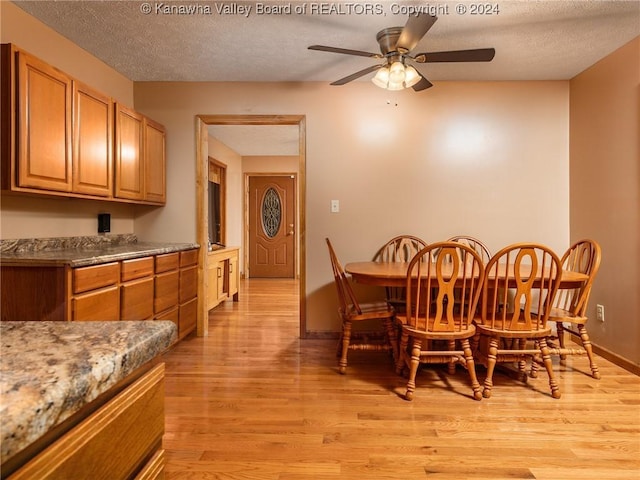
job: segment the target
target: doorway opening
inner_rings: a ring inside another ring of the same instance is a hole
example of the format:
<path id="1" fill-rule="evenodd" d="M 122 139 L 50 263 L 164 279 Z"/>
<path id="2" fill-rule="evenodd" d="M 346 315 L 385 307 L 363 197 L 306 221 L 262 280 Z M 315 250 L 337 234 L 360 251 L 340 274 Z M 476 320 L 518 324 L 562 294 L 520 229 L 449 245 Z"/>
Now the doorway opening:
<path id="1" fill-rule="evenodd" d="M 306 338 L 306 259 L 305 236 L 306 226 L 305 222 L 306 172 L 306 119 L 304 115 L 197 115 L 196 120 L 196 159 L 197 231 L 198 243 L 203 246 L 208 244 L 208 228 L 207 211 L 208 193 L 206 188 L 208 180 L 208 139 L 209 135 L 207 127 L 213 125 L 296 125 L 298 129 L 299 151 L 299 160 L 296 185 L 297 215 L 297 225 L 295 237 L 299 277 L 299 320 L 300 338 Z M 208 314 L 206 298 L 207 292 L 207 284 L 208 252 L 206 248 L 201 248 L 201 252 L 199 272 L 199 294 L 200 298 L 198 316 L 198 336 L 208 336 Z M 244 215 L 248 215 L 246 203 Z"/>

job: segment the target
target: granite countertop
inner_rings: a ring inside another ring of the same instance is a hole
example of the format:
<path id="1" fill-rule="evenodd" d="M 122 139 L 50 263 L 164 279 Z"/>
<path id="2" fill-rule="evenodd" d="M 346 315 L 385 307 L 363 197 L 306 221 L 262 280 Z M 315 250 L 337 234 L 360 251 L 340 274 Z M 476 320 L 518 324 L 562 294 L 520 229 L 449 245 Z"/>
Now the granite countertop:
<path id="1" fill-rule="evenodd" d="M 38 239 L 27 239 L 5 240 L 0 241 L 0 262 L 4 265 L 70 266 L 75 267 L 87 266 L 148 256 L 183 251 L 200 247 L 195 243 L 142 242 L 138 241 L 135 235 L 114 235 L 112 236 L 77 237 Z"/>
<path id="2" fill-rule="evenodd" d="M 120 321 L 111 322 L 0 322 L 0 403 L 1 463 L 29 445 L 140 367 L 165 351 L 175 338 L 177 329 L 172 321 Z"/>

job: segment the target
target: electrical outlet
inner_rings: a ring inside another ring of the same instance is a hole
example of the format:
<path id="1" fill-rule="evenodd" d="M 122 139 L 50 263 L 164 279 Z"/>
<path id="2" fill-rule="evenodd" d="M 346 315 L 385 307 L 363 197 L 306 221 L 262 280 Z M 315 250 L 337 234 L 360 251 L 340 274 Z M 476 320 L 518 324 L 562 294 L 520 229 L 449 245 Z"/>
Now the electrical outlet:
<path id="1" fill-rule="evenodd" d="M 605 320 L 605 315 L 604 306 L 599 304 L 597 304 L 596 307 L 596 319 L 601 322 L 604 322 Z"/>
<path id="2" fill-rule="evenodd" d="M 331 200 L 331 212 L 333 213 L 337 213 L 340 211 L 339 200 Z"/>

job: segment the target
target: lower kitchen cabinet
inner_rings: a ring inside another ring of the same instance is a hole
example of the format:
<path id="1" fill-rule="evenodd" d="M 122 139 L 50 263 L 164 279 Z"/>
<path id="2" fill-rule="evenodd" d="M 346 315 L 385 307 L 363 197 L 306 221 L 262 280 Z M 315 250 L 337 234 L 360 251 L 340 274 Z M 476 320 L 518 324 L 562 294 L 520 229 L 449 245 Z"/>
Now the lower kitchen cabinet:
<path id="1" fill-rule="evenodd" d="M 234 247 L 229 247 L 208 253 L 207 264 L 207 309 L 210 310 L 229 298 L 238 301 L 239 270 L 239 249 Z"/>
<path id="2" fill-rule="evenodd" d="M 197 320 L 198 248 L 171 253 L 154 255 L 83 267 L 60 266 L 52 267 L 31 264 L 27 266 L 2 265 L 0 277 L 1 308 L 0 312 L 2 321 L 46 320 L 65 321 L 171 320 L 178 326 L 178 339 L 183 338 L 195 330 Z"/>

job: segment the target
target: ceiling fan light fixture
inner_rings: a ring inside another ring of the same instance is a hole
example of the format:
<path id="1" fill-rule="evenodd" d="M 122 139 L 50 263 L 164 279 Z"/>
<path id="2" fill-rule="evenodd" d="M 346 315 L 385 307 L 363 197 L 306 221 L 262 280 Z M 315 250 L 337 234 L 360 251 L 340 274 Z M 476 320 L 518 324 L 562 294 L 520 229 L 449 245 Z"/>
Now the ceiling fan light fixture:
<path id="1" fill-rule="evenodd" d="M 405 81 L 404 79 L 405 88 L 409 88 L 413 86 L 420 81 L 420 76 L 414 67 L 408 65 L 405 70 Z"/>
<path id="2" fill-rule="evenodd" d="M 390 66 L 389 71 L 389 83 L 400 84 L 404 83 L 405 77 L 405 66 L 401 62 L 397 61 Z"/>
<path id="3" fill-rule="evenodd" d="M 388 88 L 389 80 L 389 67 L 382 67 L 377 71 L 376 75 L 372 78 L 372 82 L 377 86 L 384 89 Z"/>
<path id="4" fill-rule="evenodd" d="M 384 89 L 392 91 L 397 91 L 409 88 L 418 83 L 421 77 L 415 69 L 411 66 L 406 66 L 402 63 L 398 61 L 393 63 L 390 67 L 381 67 L 371 81 L 377 86 Z"/>

